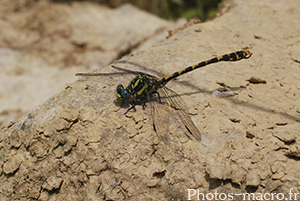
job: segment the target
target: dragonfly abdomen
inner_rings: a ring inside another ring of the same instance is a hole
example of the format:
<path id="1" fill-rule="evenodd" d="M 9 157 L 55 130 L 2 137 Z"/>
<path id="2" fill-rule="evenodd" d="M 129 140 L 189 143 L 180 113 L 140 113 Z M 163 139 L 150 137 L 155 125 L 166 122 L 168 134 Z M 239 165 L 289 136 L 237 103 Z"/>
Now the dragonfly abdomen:
<path id="1" fill-rule="evenodd" d="M 226 54 L 222 56 L 216 57 L 209 60 L 203 61 L 199 63 L 188 67 L 180 71 L 174 73 L 170 76 L 167 76 L 162 78 L 158 80 L 160 84 L 160 87 L 165 86 L 168 82 L 177 77 L 183 74 L 190 72 L 194 70 L 205 66 L 210 64 L 219 62 L 220 61 L 237 61 L 245 58 L 246 59 L 250 58 L 252 54 L 250 51 L 245 51 L 241 50 L 243 51 L 239 51 L 228 54 Z"/>

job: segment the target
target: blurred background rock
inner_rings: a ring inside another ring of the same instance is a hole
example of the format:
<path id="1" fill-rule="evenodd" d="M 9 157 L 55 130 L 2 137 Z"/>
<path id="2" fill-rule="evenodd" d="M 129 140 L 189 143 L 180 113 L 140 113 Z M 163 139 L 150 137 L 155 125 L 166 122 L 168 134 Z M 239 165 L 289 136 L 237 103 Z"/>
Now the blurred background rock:
<path id="1" fill-rule="evenodd" d="M 135 50 L 146 48 L 157 42 L 164 40 L 171 31 L 186 24 L 186 19 L 197 18 L 204 21 L 216 15 L 219 0 L 193 0 L 189 1 L 177 0 L 152 1 L 132 0 L 109 0 L 105 1 L 97 0 L 91 1 L 51 0 L 1 0 L 0 5 L 0 67 L 2 72 L 0 76 L 0 126 L 5 125 L 28 113 L 35 107 L 42 103 L 53 95 L 63 90 L 67 83 L 74 82 L 77 78 L 73 75 L 77 72 L 82 72 L 98 69 Z"/>

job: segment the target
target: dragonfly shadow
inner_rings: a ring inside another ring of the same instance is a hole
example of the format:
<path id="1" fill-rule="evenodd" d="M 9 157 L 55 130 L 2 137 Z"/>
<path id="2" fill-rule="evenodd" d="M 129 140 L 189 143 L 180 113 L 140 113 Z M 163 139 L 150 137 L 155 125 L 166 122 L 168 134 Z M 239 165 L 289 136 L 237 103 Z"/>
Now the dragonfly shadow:
<path id="1" fill-rule="evenodd" d="M 114 102 L 115 106 L 122 108 L 129 108 L 130 106 L 130 104 L 125 102 L 123 103 L 122 103 L 116 99 L 114 99 L 113 104 Z"/>
<path id="2" fill-rule="evenodd" d="M 271 109 L 248 102 L 240 100 L 239 99 L 238 104 L 239 106 L 251 109 L 254 111 L 259 111 L 266 112 L 266 113 L 279 115 L 283 117 L 291 120 L 296 122 L 300 122 L 300 113 L 298 116 L 294 115 L 290 115 L 290 114 L 278 111 L 274 110 L 276 109 Z M 177 95 L 182 96 L 187 96 L 195 94 L 204 93 L 208 94 L 212 94 L 212 91 L 205 90 L 203 89 L 199 89 L 199 90 L 191 92 L 179 94 Z M 223 99 L 235 105 L 237 104 L 236 99 L 233 97 L 220 97 Z M 241 88 L 238 87 L 234 88 L 229 88 L 233 91 L 236 91 L 240 89 Z M 192 86 L 190 87 L 194 88 L 198 88 L 197 87 L 191 84 Z"/>

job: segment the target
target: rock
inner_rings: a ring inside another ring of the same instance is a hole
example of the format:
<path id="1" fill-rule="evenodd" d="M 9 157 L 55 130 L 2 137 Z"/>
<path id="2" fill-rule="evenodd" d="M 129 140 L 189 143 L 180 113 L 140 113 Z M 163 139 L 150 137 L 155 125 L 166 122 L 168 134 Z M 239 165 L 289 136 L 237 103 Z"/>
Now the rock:
<path id="1" fill-rule="evenodd" d="M 54 176 L 49 177 L 46 181 L 46 182 L 41 186 L 48 191 L 51 191 L 59 188 L 63 181 L 63 180 L 64 179 L 60 178 Z"/>
<path id="2" fill-rule="evenodd" d="M 46 155 L 48 151 L 47 148 L 48 145 L 46 144 L 49 143 L 45 140 L 41 139 L 37 140 L 34 140 L 30 145 L 30 146 L 29 150 L 32 156 L 37 156 L 35 157 L 41 158 Z"/>
<path id="3" fill-rule="evenodd" d="M 3 167 L 3 171 L 6 175 L 15 174 L 18 170 L 22 161 L 21 160 L 19 156 L 14 156 L 4 163 Z"/>
<path id="4" fill-rule="evenodd" d="M 19 148 L 22 143 L 22 137 L 23 139 L 22 133 L 24 133 L 16 130 L 15 130 L 11 133 L 10 138 L 10 145 L 14 148 Z"/>
<path id="5" fill-rule="evenodd" d="M 250 170 L 246 175 L 246 185 L 249 186 L 253 186 L 257 187 L 260 183 L 260 182 L 259 170 L 257 169 L 252 169 L 254 170 Z"/>
<path id="6" fill-rule="evenodd" d="M 76 80 L 75 73 L 80 71 L 93 70 L 109 64 L 123 55 L 124 52 L 128 52 L 146 42 L 148 38 L 152 38 L 152 43 L 142 47 L 147 48 L 153 43 L 164 39 L 167 34 L 167 30 L 177 25 L 142 11 L 128 4 L 112 9 L 89 2 L 74 2 L 67 4 L 51 3 L 47 1 L 37 2 L 32 1 L 28 9 L 16 8 L 22 10 L 19 16 L 12 7 L 20 3 L 8 2 L 1 2 L 1 7 L 5 8 L 4 3 L 11 9 L 3 9 L 0 15 L 0 27 L 2 31 L 0 37 L 0 58 L 0 66 L 6 73 L 0 76 L 0 82 L 3 87 L 0 91 L 0 126 L 15 120 L 28 113 L 35 107 L 63 89 L 67 83 L 71 83 Z M 25 50 L 30 47 L 30 51 Z M 9 17 L 4 20 L 5 16 Z"/>
<path id="7" fill-rule="evenodd" d="M 295 133 L 288 130 L 286 131 L 281 130 L 283 131 L 276 131 L 278 132 L 274 133 L 274 136 L 281 140 L 282 141 L 286 143 L 289 143 L 295 141 L 296 137 Z"/>
<path id="8" fill-rule="evenodd" d="M 265 84 L 268 83 L 264 80 L 260 78 L 256 77 L 252 77 L 246 81 L 250 82 L 248 83 L 257 84 Z"/>
<path id="9" fill-rule="evenodd" d="M 288 152 L 287 150 L 287 155 L 294 156 L 298 158 L 300 158 L 300 145 L 299 144 L 295 144 L 295 145 L 290 146 Z"/>
<path id="10" fill-rule="evenodd" d="M 187 200 L 187 189 L 193 188 L 205 193 L 211 191 L 238 193 L 249 191 L 256 193 L 274 191 L 288 194 L 290 189 L 300 190 L 299 147 L 299 95 L 298 82 L 299 66 L 296 46 L 300 40 L 298 27 L 300 16 L 300 4 L 299 0 L 274 1 L 249 1 L 235 0 L 228 13 L 205 23 L 194 24 L 175 33 L 167 39 L 148 48 L 134 52 L 115 63 L 124 68 L 153 74 L 158 77 L 169 75 L 186 67 L 216 56 L 248 48 L 253 54 L 251 58 L 235 62 L 219 62 L 181 76 L 166 85 L 178 93 L 188 109 L 193 108 L 190 116 L 201 133 L 202 141 L 196 141 L 187 137 L 186 130 L 179 117 L 169 112 L 175 109 L 159 103 L 156 113 L 169 131 L 160 136 L 153 131 L 151 106 L 148 102 L 143 110 L 142 105 L 124 115 L 128 108 L 116 102 L 114 92 L 118 84 L 127 85 L 135 75 L 131 74 L 118 74 L 117 70 L 105 65 L 123 52 L 142 42 L 157 29 L 149 26 L 155 22 L 169 23 L 147 14 L 127 21 L 126 15 L 131 16 L 136 9 L 127 7 L 112 10 L 84 2 L 65 4 L 40 5 L 21 8 L 17 6 L 9 12 L 1 6 L 1 25 L 0 44 L 7 49 L 0 50 L 0 64 L 4 72 L 0 80 L 6 88 L 1 88 L 0 96 L 13 106 L 0 113 L 4 120 L 11 112 L 18 114 L 24 111 L 11 109 L 18 101 L 27 112 L 34 105 L 39 105 L 27 115 L 2 129 L 0 135 L 0 193 L 2 200 L 138 200 Z M 79 78 L 77 82 L 67 81 L 81 65 L 86 67 L 82 72 L 97 68 L 100 73 L 117 72 L 113 74 Z M 55 84 L 69 82 L 66 88 L 43 103 L 32 99 L 41 96 L 45 101 L 52 88 L 46 82 L 48 75 Z M 209 95 L 222 85 L 235 93 L 234 97 L 215 98 Z M 267 84 L 249 84 L 246 80 L 253 76 L 266 80 Z M 104 22 L 116 31 L 101 27 L 99 15 L 104 16 Z M 117 15 L 118 23 L 106 18 L 110 12 Z M 18 96 L 15 102 L 5 98 L 10 94 Z M 139 33 L 143 26 L 147 29 L 146 35 Z M 124 28 L 129 21 L 134 29 Z M 32 88 L 22 91 L 27 82 Z M 18 81 L 18 87 L 8 81 Z M 36 80 L 29 76 L 31 69 Z M 16 1 L 7 1 L 6 6 Z M 42 86 L 42 92 L 35 89 Z"/>

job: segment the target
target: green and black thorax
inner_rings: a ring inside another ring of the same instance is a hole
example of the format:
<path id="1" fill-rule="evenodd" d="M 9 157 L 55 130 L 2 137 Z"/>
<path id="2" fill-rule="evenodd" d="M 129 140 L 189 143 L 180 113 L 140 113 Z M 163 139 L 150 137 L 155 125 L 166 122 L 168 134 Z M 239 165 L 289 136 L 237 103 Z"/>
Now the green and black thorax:
<path id="1" fill-rule="evenodd" d="M 148 74 L 140 73 L 129 83 L 129 85 L 125 88 L 124 89 L 123 85 L 118 85 L 117 88 L 116 93 L 115 93 L 117 97 L 120 102 L 128 102 L 134 104 L 138 103 L 145 102 L 148 100 L 149 96 L 156 92 L 160 87 L 160 83 L 159 82 L 155 77 Z"/>

